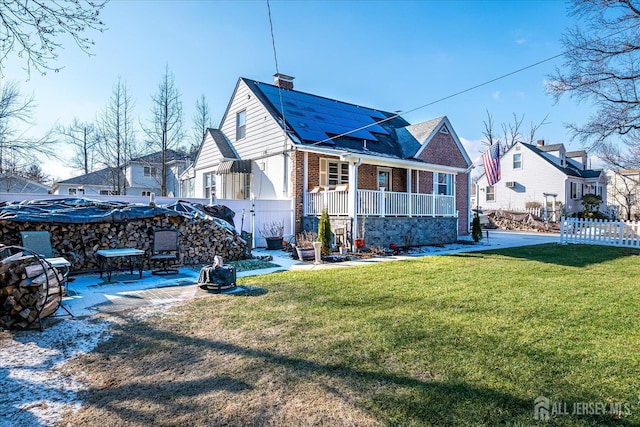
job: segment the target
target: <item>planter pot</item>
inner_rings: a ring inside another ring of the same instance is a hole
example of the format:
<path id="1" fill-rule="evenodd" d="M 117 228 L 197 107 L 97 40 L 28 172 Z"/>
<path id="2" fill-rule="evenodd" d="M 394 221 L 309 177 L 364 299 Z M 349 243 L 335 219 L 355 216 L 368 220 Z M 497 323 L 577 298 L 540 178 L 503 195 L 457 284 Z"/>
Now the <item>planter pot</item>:
<path id="1" fill-rule="evenodd" d="M 302 260 L 314 260 L 315 258 L 315 253 L 314 248 L 302 248 L 296 247 L 296 251 L 299 259 Z"/>
<path id="2" fill-rule="evenodd" d="M 281 237 L 269 237 L 265 238 L 268 250 L 278 250 L 282 249 L 283 245 L 283 238 Z"/>
<path id="3" fill-rule="evenodd" d="M 354 245 L 356 249 L 360 249 L 364 248 L 365 244 L 365 240 L 363 239 L 354 239 Z"/>

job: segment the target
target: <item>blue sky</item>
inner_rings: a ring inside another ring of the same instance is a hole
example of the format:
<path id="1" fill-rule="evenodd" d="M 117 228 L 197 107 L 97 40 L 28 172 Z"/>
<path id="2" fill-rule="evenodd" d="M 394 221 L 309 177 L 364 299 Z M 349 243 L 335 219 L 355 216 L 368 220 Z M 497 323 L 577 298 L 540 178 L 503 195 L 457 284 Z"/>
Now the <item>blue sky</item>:
<path id="1" fill-rule="evenodd" d="M 566 3 L 561 1 L 272 1 L 271 6 L 279 71 L 295 77 L 295 89 L 387 111 L 413 109 L 560 53 L 560 37 L 574 19 L 568 16 Z M 5 79 L 19 81 L 22 91 L 37 98 L 36 126 L 28 131 L 36 134 L 58 123 L 67 125 L 75 118 L 92 121 L 106 103 L 119 76 L 125 81 L 135 103 L 135 113 L 143 123 L 150 117 L 150 100 L 168 63 L 182 96 L 189 137 L 196 99 L 204 93 L 214 118 L 220 121 L 239 76 L 271 83 L 276 71 L 266 1 L 225 1 L 113 0 L 104 8 L 103 19 L 109 30 L 94 34 L 94 56 L 87 56 L 67 40 L 59 58 L 64 70 L 42 76 L 32 72 L 29 80 L 16 57 L 5 64 Z M 557 103 L 545 93 L 544 82 L 555 67 L 563 64 L 559 58 L 474 90 L 404 115 L 412 124 L 446 114 L 474 160 L 484 148 L 480 142 L 488 109 L 497 125 L 512 120 L 512 113 L 525 116 L 523 131 L 528 134 L 530 124 L 550 115 L 536 136 L 550 143 L 571 143 L 565 122 L 582 122 L 589 113 L 589 105 L 578 105 L 568 97 Z M 58 162 L 44 161 L 44 171 L 58 180 L 79 174 Z"/>

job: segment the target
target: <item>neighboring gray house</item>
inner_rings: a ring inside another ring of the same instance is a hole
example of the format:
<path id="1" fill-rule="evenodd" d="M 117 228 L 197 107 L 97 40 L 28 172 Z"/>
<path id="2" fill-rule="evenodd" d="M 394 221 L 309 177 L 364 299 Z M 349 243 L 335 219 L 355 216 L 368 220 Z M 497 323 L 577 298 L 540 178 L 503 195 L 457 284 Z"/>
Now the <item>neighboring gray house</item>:
<path id="1" fill-rule="evenodd" d="M 33 194 L 50 194 L 52 191 L 51 187 L 46 185 L 23 177 L 15 174 L 7 173 L 2 173 L 0 176 L 0 193 L 10 193 Z"/>
<path id="2" fill-rule="evenodd" d="M 584 209 L 581 199 L 584 194 L 595 194 L 601 196 L 603 200 L 601 208 L 607 208 L 607 177 L 603 170 L 590 169 L 586 152 L 582 150 L 567 152 L 563 144 L 545 145 L 542 139 L 535 145 L 518 142 L 500 156 L 501 170 L 501 180 L 492 186 L 488 186 L 486 177 L 483 173 L 478 180 L 478 203 L 481 208 L 489 210 L 496 209 L 505 209 L 524 210 L 528 202 L 538 202 L 544 207 L 545 202 L 551 207 L 554 202 L 568 214 L 579 212 Z"/>
<path id="3" fill-rule="evenodd" d="M 88 195 L 116 195 L 124 192 L 128 195 L 141 196 L 148 196 L 152 193 L 160 195 L 161 189 L 162 153 L 158 152 L 136 158 L 130 161 L 122 168 L 106 168 L 90 173 L 54 183 L 54 194 L 73 195 L 77 196 Z M 167 164 L 167 195 L 179 197 L 179 183 L 178 176 L 185 171 L 191 161 L 188 156 L 169 149 L 166 154 Z"/>

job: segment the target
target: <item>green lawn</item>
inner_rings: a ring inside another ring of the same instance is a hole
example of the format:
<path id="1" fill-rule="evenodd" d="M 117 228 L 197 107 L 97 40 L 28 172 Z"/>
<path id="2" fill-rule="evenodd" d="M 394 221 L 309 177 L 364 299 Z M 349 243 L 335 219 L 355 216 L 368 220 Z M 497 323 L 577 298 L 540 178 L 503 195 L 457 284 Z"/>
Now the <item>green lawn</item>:
<path id="1" fill-rule="evenodd" d="M 222 424 L 253 424 L 261 418 L 268 424 L 441 425 L 534 425 L 534 401 L 540 394 L 573 410 L 573 404 L 621 404 L 623 415 L 558 415 L 539 425 L 640 425 L 640 258 L 637 251 L 618 248 L 556 244 L 486 252 L 422 258 L 355 267 L 304 272 L 289 272 L 243 279 L 240 283 L 267 289 L 267 293 L 254 297 L 219 296 L 196 300 L 170 315 L 126 328 L 103 346 L 103 356 L 115 363 L 109 349 L 129 346 L 122 363 L 152 363 L 158 353 L 179 347 L 193 355 L 193 365 L 183 360 L 181 369 L 196 375 L 197 360 L 216 360 L 206 378 L 222 377 L 247 386 L 228 393 L 234 413 L 217 393 L 210 396 Z M 304 396 L 297 410 L 282 415 L 291 400 Z M 100 402 L 99 389 L 82 397 L 85 402 Z M 191 394 L 186 392 L 190 406 L 206 410 Z M 308 421 L 306 414 L 319 413 L 323 422 Z M 156 410 L 144 422 L 154 422 L 163 412 Z M 202 418 L 182 418 L 187 423 L 198 424 Z M 209 332 L 202 332 L 202 325 L 216 325 Z M 281 403 L 263 407 L 271 399 Z"/>

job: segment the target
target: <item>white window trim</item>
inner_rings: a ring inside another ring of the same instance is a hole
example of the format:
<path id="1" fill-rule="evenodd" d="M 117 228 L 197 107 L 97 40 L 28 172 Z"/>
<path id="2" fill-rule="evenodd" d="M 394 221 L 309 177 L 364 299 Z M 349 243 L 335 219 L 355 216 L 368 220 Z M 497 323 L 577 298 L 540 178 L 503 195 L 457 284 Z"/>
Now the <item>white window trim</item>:
<path id="1" fill-rule="evenodd" d="M 519 170 L 523 168 L 523 162 L 522 153 L 514 153 L 513 155 L 512 162 L 512 166 L 514 170 Z M 516 156 L 519 156 L 519 160 L 520 166 L 518 167 L 515 166 L 516 160 Z"/>
<path id="2" fill-rule="evenodd" d="M 236 114 L 236 141 L 241 140 L 246 138 L 247 122 L 247 116 L 246 109 L 239 111 Z M 244 122 L 242 126 L 239 123 L 239 119 L 241 114 L 245 115 L 244 116 Z M 243 133 L 241 137 L 239 137 L 240 129 L 242 129 Z"/>
<path id="3" fill-rule="evenodd" d="M 486 186 L 485 189 L 485 201 L 490 203 L 494 203 L 496 201 L 495 186 Z M 493 195 L 493 199 L 491 200 L 488 199 L 490 192 L 489 189 L 493 189 L 493 191 L 491 193 Z"/>
<path id="4" fill-rule="evenodd" d="M 385 191 L 393 191 L 392 184 L 393 186 L 393 178 L 392 169 L 387 167 L 378 167 L 377 170 L 377 181 L 378 189 L 380 188 L 379 183 L 380 185 L 379 178 L 380 172 L 388 172 L 389 176 L 388 189 Z"/>
<path id="5" fill-rule="evenodd" d="M 440 185 L 439 178 L 441 175 L 448 176 L 448 179 L 446 185 L 448 194 L 444 194 L 450 196 L 455 194 L 454 182 L 455 178 L 454 174 L 438 172 L 434 172 L 433 177 L 433 193 L 436 195 L 441 195 L 439 192 L 439 187 Z"/>

